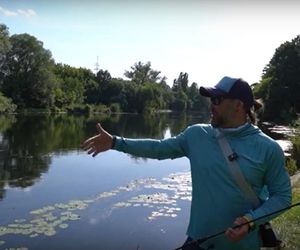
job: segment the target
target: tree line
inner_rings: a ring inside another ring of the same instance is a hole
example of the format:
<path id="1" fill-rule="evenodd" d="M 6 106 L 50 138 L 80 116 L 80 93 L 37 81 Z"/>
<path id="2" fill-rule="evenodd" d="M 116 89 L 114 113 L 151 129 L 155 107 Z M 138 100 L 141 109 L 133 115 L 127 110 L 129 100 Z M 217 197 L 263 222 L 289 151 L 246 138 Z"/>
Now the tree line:
<path id="1" fill-rule="evenodd" d="M 290 41 L 285 42 L 278 47 L 270 61 L 263 70 L 263 73 L 260 82 L 254 85 L 254 93 L 257 98 L 261 98 L 264 103 L 264 111 L 261 115 L 262 120 L 272 121 L 276 123 L 295 123 L 300 112 L 300 35 Z"/>
<path id="2" fill-rule="evenodd" d="M 6 25 L 0 23 L 0 112 L 10 112 L 16 109 L 37 108 L 49 109 L 54 111 L 83 109 L 88 111 L 92 109 L 101 111 L 106 110 L 142 113 L 155 110 L 168 109 L 175 111 L 208 111 L 208 101 L 199 95 L 197 82 L 189 85 L 188 73 L 180 72 L 178 78 L 174 79 L 172 87 L 166 84 L 166 77 L 161 75 L 160 71 L 153 69 L 150 62 L 136 62 L 129 70 L 125 70 L 124 75 L 128 80 L 112 77 L 109 71 L 101 69 L 95 73 L 85 68 L 77 68 L 67 65 L 54 62 L 50 51 L 43 47 L 43 43 L 33 36 L 26 34 L 20 34 L 10 35 Z M 289 123 L 295 120 L 300 111 L 300 34 L 297 37 L 280 45 L 276 50 L 270 61 L 263 70 L 261 80 L 257 83 L 253 84 L 255 97 L 263 99 L 264 105 L 264 112 L 260 115 L 261 119 L 281 123 Z"/>
<path id="3" fill-rule="evenodd" d="M 188 74 L 181 72 L 171 88 L 166 82 L 166 77 L 161 75 L 161 72 L 153 69 L 150 62 L 136 62 L 129 70 L 125 70 L 124 76 L 129 80 L 112 77 L 109 71 L 101 69 L 95 73 L 85 68 L 77 68 L 67 65 L 54 62 L 50 51 L 43 47 L 43 43 L 33 36 L 26 34 L 20 34 L 10 35 L 7 25 L 0 24 L 0 112 L 10 112 L 16 109 L 20 110 L 29 108 L 46 109 L 57 111 L 65 110 L 98 111 L 108 110 L 140 113 L 149 112 L 156 110 L 169 109 L 176 111 L 207 111 L 208 104 L 206 100 L 197 93 L 199 89 L 197 83 L 193 83 L 189 86 Z"/>

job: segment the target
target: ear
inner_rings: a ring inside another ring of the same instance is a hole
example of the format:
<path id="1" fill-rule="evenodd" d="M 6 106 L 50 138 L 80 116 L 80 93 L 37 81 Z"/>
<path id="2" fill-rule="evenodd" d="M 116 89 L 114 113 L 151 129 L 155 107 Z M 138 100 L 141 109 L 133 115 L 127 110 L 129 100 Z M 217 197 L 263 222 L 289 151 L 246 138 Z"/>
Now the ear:
<path id="1" fill-rule="evenodd" d="M 235 107 L 237 112 L 243 110 L 244 112 L 245 108 L 244 103 L 240 100 L 239 99 L 235 99 Z"/>

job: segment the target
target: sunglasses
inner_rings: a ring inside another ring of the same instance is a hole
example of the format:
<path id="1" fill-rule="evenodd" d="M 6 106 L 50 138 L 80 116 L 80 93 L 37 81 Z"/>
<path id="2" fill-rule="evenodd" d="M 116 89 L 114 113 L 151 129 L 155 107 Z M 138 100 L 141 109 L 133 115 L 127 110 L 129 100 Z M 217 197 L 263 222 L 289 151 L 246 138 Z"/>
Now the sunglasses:
<path id="1" fill-rule="evenodd" d="M 214 96 L 216 97 L 211 97 L 210 100 L 213 105 L 220 105 L 224 99 L 227 99 L 223 96 Z"/>

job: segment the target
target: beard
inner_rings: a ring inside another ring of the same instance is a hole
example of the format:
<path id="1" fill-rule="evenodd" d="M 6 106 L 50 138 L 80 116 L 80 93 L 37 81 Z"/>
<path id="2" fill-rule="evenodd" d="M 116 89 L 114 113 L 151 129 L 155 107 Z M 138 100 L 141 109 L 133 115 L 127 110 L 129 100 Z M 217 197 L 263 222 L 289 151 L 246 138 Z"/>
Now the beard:
<path id="1" fill-rule="evenodd" d="M 217 114 L 212 114 L 211 119 L 211 123 L 212 127 L 217 128 L 221 128 L 225 125 L 227 121 L 224 117 L 216 115 Z"/>

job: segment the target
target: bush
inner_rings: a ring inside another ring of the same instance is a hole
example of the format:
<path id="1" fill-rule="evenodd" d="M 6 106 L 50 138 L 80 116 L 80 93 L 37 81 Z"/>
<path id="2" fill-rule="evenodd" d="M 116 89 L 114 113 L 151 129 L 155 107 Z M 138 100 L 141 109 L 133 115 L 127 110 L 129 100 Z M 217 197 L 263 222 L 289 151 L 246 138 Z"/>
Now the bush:
<path id="1" fill-rule="evenodd" d="M 0 92 L 0 113 L 13 113 L 16 109 L 18 107 L 14 104 L 13 103 L 11 99 L 6 97 Z"/>
<path id="2" fill-rule="evenodd" d="M 62 108 L 58 108 L 60 107 L 52 106 L 54 107 L 51 107 L 50 111 L 51 109 L 51 113 L 59 113 L 64 112 L 66 111 Z"/>
<path id="3" fill-rule="evenodd" d="M 76 105 L 71 105 L 67 107 L 66 106 L 67 113 L 72 114 L 84 114 L 86 111 L 86 105 L 74 104 Z"/>
<path id="4" fill-rule="evenodd" d="M 292 146 L 293 144 L 292 153 L 292 157 L 295 161 L 298 168 L 300 168 L 300 136 L 299 134 L 291 138 Z"/>
<path id="5" fill-rule="evenodd" d="M 293 158 L 287 158 L 286 163 L 286 168 L 290 176 L 294 175 L 297 171 L 297 167 L 296 162 Z"/>
<path id="6" fill-rule="evenodd" d="M 92 108 L 93 108 L 92 112 L 95 113 L 110 113 L 111 111 L 109 107 L 105 105 L 101 104 L 99 105 L 93 105 Z"/>
<path id="7" fill-rule="evenodd" d="M 110 109 L 112 113 L 120 113 L 121 111 L 120 104 L 118 103 L 114 103 L 110 104 Z"/>

